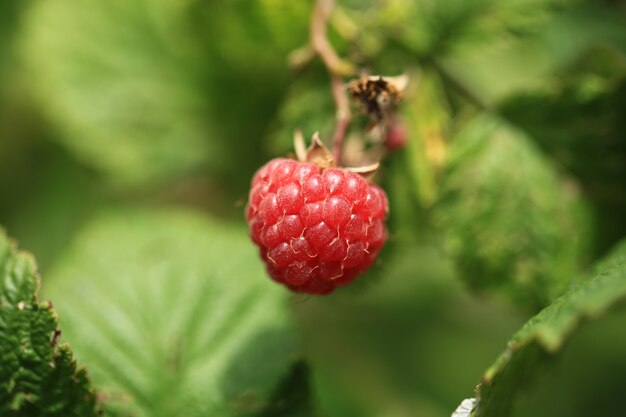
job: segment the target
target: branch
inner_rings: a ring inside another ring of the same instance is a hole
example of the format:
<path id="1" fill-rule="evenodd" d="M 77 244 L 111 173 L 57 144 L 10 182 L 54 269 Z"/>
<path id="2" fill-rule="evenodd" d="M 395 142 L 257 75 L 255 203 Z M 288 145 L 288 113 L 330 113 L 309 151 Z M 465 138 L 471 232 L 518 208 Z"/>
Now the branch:
<path id="1" fill-rule="evenodd" d="M 340 165 L 343 143 L 351 118 L 350 106 L 348 98 L 345 92 L 345 88 L 341 79 L 338 75 L 331 74 L 331 79 L 332 91 L 336 106 L 336 125 L 333 137 L 333 143 L 332 150 L 334 159 L 338 165 Z"/>
<path id="2" fill-rule="evenodd" d="M 327 25 L 330 14 L 335 5 L 335 0 L 317 0 L 312 15 L 310 30 L 310 41 L 313 51 L 318 54 L 331 74 L 343 76 L 355 75 L 355 68 L 349 63 L 341 59 L 335 51 L 327 38 Z"/>
<path id="3" fill-rule="evenodd" d="M 347 98 L 341 77 L 346 76 L 354 75 L 356 71 L 353 65 L 341 59 L 332 46 L 327 36 L 327 26 L 329 17 L 332 10 L 335 5 L 335 0 L 317 0 L 311 19 L 310 39 L 311 47 L 316 54 L 319 55 L 330 74 L 332 92 L 336 107 L 336 126 L 333 138 L 333 156 L 337 164 L 340 164 L 343 143 L 351 117 L 349 102 Z"/>

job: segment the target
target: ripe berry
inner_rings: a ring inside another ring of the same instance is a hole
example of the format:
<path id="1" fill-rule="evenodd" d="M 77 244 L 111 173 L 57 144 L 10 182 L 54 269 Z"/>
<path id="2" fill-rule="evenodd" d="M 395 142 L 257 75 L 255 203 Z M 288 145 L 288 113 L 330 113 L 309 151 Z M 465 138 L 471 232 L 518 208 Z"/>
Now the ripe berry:
<path id="1" fill-rule="evenodd" d="M 369 183 L 360 175 L 340 168 L 323 168 L 313 163 L 278 158 L 269 162 L 257 171 L 252 181 L 246 215 L 252 240 L 259 246 L 261 256 L 271 277 L 294 291 L 316 294 L 328 294 L 337 286 L 349 283 L 372 264 L 386 239 L 387 231 L 384 222 L 388 209 L 387 199 L 384 191 L 377 186 Z"/>

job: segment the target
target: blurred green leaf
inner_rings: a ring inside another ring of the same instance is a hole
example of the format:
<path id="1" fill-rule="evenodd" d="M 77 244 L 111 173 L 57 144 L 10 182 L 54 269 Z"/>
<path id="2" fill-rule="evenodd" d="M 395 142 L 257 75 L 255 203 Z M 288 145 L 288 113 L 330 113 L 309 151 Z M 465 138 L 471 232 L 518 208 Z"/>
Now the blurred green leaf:
<path id="1" fill-rule="evenodd" d="M 417 0 L 386 0 L 377 15 L 380 26 L 389 36 L 398 40 L 420 56 L 441 57 L 466 49 L 477 49 L 493 42 L 504 42 L 535 31 L 548 21 L 555 11 L 577 2 L 577 0 L 512 0 L 508 1 L 488 0 L 448 1 Z"/>
<path id="2" fill-rule="evenodd" d="M 0 5 L 0 94 L 4 88 L 6 72 L 10 72 L 14 63 L 13 57 L 14 53 L 13 43 L 17 30 L 20 15 L 25 6 L 27 5 L 28 1 L 12 0 L 4 0 Z"/>
<path id="3" fill-rule="evenodd" d="M 332 137 L 335 121 L 335 114 L 334 104 L 327 74 L 309 73 L 296 80 L 290 87 L 277 114 L 277 118 L 274 122 L 274 127 L 269 136 L 269 142 L 273 153 L 278 155 L 294 152 L 293 137 L 296 130 L 302 130 L 307 144 L 314 132 L 319 132 L 322 139 L 327 140 Z"/>
<path id="4" fill-rule="evenodd" d="M 610 9 L 591 5 L 581 5 L 553 13 L 530 33 L 524 36 L 506 37 L 495 31 L 493 40 L 461 49 L 439 60 L 443 69 L 478 100 L 485 105 L 491 106 L 515 93 L 544 86 L 561 70 L 590 48 L 597 45 L 610 45 L 622 51 L 626 51 L 626 33 L 623 29 L 626 24 L 626 18 Z"/>
<path id="5" fill-rule="evenodd" d="M 249 179 L 257 168 L 270 156 L 266 135 L 275 127 L 271 125 L 286 94 L 292 74 L 288 64 L 288 56 L 291 51 L 307 44 L 309 19 L 312 2 L 296 2 L 289 0 L 252 0 L 223 2 L 203 1 L 191 2 L 189 10 L 190 19 L 194 24 L 194 32 L 201 40 L 203 49 L 200 59 L 205 60 L 210 70 L 206 82 L 209 87 L 211 99 L 211 115 L 217 122 L 214 128 L 229 152 L 226 170 L 229 180 L 242 194 L 249 184 Z M 293 131 L 286 140 L 291 141 Z"/>
<path id="6" fill-rule="evenodd" d="M 23 55 L 28 63 L 33 90 L 43 105 L 45 112 L 60 131 L 58 138 L 83 161 L 100 169 L 114 183 L 124 186 L 142 185 L 180 174 L 202 163 L 219 164 L 223 155 L 223 146 L 212 132 L 207 100 L 201 79 L 202 72 L 206 70 L 197 59 L 197 44 L 187 29 L 181 16 L 184 11 L 183 3 L 121 0 L 108 1 L 98 0 L 86 7 L 78 0 L 37 1 L 27 15 L 22 42 Z"/>
<path id="7" fill-rule="evenodd" d="M 480 400 L 477 410 L 473 415 L 477 417 L 496 416 L 501 417 L 510 415 L 516 395 L 520 388 L 531 381 L 538 369 L 538 362 L 543 361 L 562 349 L 583 320 L 598 319 L 615 306 L 626 299 L 626 241 L 622 241 L 612 253 L 599 263 L 595 277 L 580 283 L 527 322 L 511 339 L 505 351 L 483 377 L 477 391 Z"/>
<path id="8" fill-rule="evenodd" d="M 449 410 L 463 393 L 473 390 L 476 372 L 484 369 L 512 332 L 523 323 L 510 305 L 469 297 L 455 278 L 451 262 L 432 246 L 422 245 L 405 246 L 382 260 L 381 278 L 359 294 L 349 291 L 341 291 L 329 297 L 310 299 L 295 306 L 308 360 L 311 366 L 313 394 L 318 415 L 332 417 L 363 416 L 383 416 L 410 417 L 414 416 L 449 417 Z"/>
<path id="9" fill-rule="evenodd" d="M 15 152 L 29 147 L 30 135 L 41 129 L 39 120 L 33 119 L 31 99 L 25 92 L 25 87 L 29 82 L 29 78 L 24 76 L 24 70 L 19 58 L 19 49 L 16 41 L 19 37 L 21 19 L 31 0 L 5 0 L 0 3 L 0 153 L 0 189 L 3 185 L 4 177 L 18 169 L 19 162 L 15 160 Z"/>
<path id="10" fill-rule="evenodd" d="M 411 172 L 417 198 L 426 208 L 435 202 L 438 192 L 438 178 L 446 156 L 447 148 L 447 138 L 452 120 L 451 114 L 440 79 L 433 71 L 425 70 L 414 77 L 418 89 L 407 100 L 405 113 L 408 131 L 408 140 L 406 156 Z"/>
<path id="11" fill-rule="evenodd" d="M 623 405 L 623 388 L 626 384 L 626 336 L 623 331 L 626 326 L 626 310 L 622 301 L 602 315 L 602 319 L 585 322 L 568 338 L 566 346 L 555 356 L 551 356 L 548 362 L 534 369 L 531 384 L 521 388 L 520 395 L 516 396 L 512 416 L 550 417 L 561 415 L 572 417 L 602 416 L 619 415 Z"/>
<path id="12" fill-rule="evenodd" d="M 294 49 L 308 44 L 309 22 L 313 2 L 295 2 L 287 0 L 255 0 L 243 2 L 198 2 L 192 5 L 192 9 L 199 23 L 210 36 L 210 40 L 207 44 L 210 53 L 220 60 L 219 64 L 224 68 L 215 68 L 216 71 L 226 70 L 238 73 L 246 72 L 253 77 L 255 73 L 266 75 L 272 72 L 277 72 L 276 76 L 283 75 L 288 71 L 286 55 Z"/>
<path id="13" fill-rule="evenodd" d="M 95 394 L 91 387 L 85 369 L 77 369 L 69 344 L 57 344 L 60 333 L 57 326 L 57 316 L 50 302 L 40 303 L 37 296 L 39 280 L 34 259 L 29 254 L 17 251 L 2 230 L 0 230 L 0 394 L 0 415 L 5 416 L 65 416 L 69 415 L 86 416 L 98 416 Z"/>
<path id="14" fill-rule="evenodd" d="M 442 188 L 442 195 L 434 214 L 436 221 L 443 232 L 445 246 L 456 259 L 464 280 L 473 287 L 481 289 L 494 288 L 500 289 L 513 299 L 528 306 L 541 307 L 562 293 L 583 264 L 588 246 L 590 221 L 574 185 L 562 182 L 548 161 L 522 132 L 491 116 L 482 116 L 469 123 L 452 142 Z"/>
<path id="15" fill-rule="evenodd" d="M 387 192 L 390 202 L 390 210 L 388 224 L 391 238 L 386 250 L 390 251 L 415 242 L 432 242 L 433 226 L 431 216 L 431 208 L 438 197 L 442 170 L 445 161 L 452 122 L 452 116 L 440 78 L 433 69 L 424 69 L 410 73 L 411 84 L 406 94 L 405 102 L 396 120 L 406 131 L 407 140 L 405 148 L 390 155 L 384 163 L 382 185 Z"/>
<path id="16" fill-rule="evenodd" d="M 596 242 L 595 254 L 602 254 L 626 234 L 626 195 L 623 191 L 626 183 L 626 143 L 623 139 L 626 126 L 626 78 L 626 61 L 621 53 L 608 48 L 595 48 L 581 56 L 571 68 L 561 73 L 558 80 L 543 88 L 515 96 L 501 105 L 500 110 L 504 117 L 527 132 L 547 154 L 576 177 L 593 209 L 597 212 L 595 228 Z"/>
<path id="17" fill-rule="evenodd" d="M 126 210 L 119 213 L 104 216 L 86 228 L 78 237 L 73 247 L 61 260 L 46 283 L 46 294 L 55 298 L 67 333 L 75 342 L 77 355 L 91 366 L 94 381 L 106 396 L 108 412 L 146 416 L 166 416 L 247 415 L 261 411 L 269 405 L 274 391 L 295 360 L 296 347 L 286 306 L 286 292 L 267 277 L 244 228 L 223 225 L 190 212 L 171 213 Z"/>
<path id="18" fill-rule="evenodd" d="M 100 189 L 92 178 L 65 153 L 54 144 L 48 141 L 42 141 L 35 144 L 30 144 L 31 147 L 40 146 L 39 155 L 22 151 L 7 155 L 14 162 L 3 167 L 12 176 L 7 176 L 6 185 L 0 180 L 0 188 L 12 193 L 13 199 L 0 206 L 0 220 L 19 238 L 21 244 L 36 256 L 39 269 L 45 276 L 52 261 L 60 254 L 79 228 L 103 200 L 98 193 Z M 32 173 L 34 164 L 38 167 L 37 172 Z M 40 156 L 45 153 L 45 158 Z"/>
<path id="19" fill-rule="evenodd" d="M 289 376 L 283 380 L 276 390 L 272 398 L 270 405 L 261 412 L 255 415 L 255 417 L 317 417 L 314 413 L 313 408 L 310 385 L 309 381 L 310 377 L 310 370 L 308 366 L 305 362 L 298 362 L 292 369 Z"/>

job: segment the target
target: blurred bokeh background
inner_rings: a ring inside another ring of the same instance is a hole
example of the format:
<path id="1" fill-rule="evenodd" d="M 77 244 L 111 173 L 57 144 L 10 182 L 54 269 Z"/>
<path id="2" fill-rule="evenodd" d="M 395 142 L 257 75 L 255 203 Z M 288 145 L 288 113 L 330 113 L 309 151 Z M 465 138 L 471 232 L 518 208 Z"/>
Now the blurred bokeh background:
<path id="1" fill-rule="evenodd" d="M 290 152 L 294 128 L 329 139 L 334 127 L 334 109 L 327 72 L 318 59 L 293 61 L 307 44 L 312 1 L 276 0 L 2 0 L 0 7 L 0 225 L 37 259 L 42 274 L 44 298 L 51 298 L 60 313 L 64 339 L 73 344 L 80 363 L 85 363 L 111 415 L 156 416 L 250 415 L 337 416 L 449 416 L 463 398 L 472 397 L 482 374 L 505 348 L 507 340 L 525 321 L 571 286 L 593 273 L 593 264 L 626 235 L 626 2 L 615 0 L 340 0 L 330 19 L 329 36 L 341 56 L 374 74 L 408 74 L 412 81 L 399 113 L 408 133 L 407 147 L 386 157 L 377 180 L 390 196 L 390 239 L 377 266 L 352 287 L 325 298 L 294 297 L 267 279 L 246 234 L 243 215 L 251 175 L 268 159 Z M 622 308 L 584 326 L 549 369 L 542 369 L 515 401 L 514 416 L 623 415 L 622 393 L 626 384 L 626 320 Z M 364 121 L 357 118 L 352 131 L 363 131 Z"/>

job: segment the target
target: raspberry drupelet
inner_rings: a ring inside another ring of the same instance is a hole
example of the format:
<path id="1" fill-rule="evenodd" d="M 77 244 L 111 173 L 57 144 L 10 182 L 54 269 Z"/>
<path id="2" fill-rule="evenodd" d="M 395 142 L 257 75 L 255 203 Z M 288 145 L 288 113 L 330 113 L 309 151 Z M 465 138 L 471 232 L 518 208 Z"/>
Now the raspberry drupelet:
<path id="1" fill-rule="evenodd" d="M 384 191 L 358 174 L 339 168 L 324 168 L 316 164 L 277 157 L 257 171 L 253 178 L 246 212 L 251 238 L 260 249 L 260 254 L 271 277 L 294 291 L 315 294 L 328 294 L 338 286 L 348 284 L 372 264 L 386 239 L 387 231 L 384 223 L 388 209 L 388 202 Z"/>

